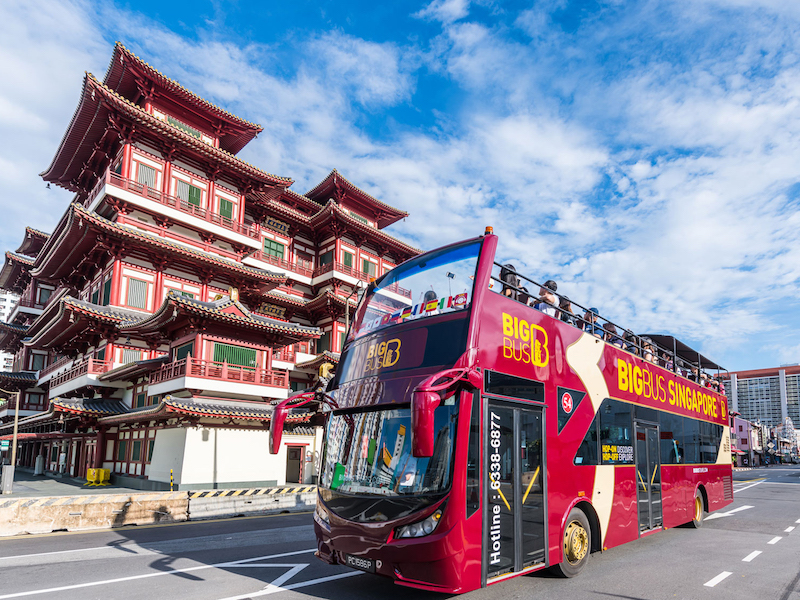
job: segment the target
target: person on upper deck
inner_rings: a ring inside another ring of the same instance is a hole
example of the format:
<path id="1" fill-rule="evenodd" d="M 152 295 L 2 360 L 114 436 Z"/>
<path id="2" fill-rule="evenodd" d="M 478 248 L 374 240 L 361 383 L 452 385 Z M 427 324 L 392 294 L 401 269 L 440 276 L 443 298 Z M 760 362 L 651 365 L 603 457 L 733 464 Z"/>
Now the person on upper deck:
<path id="1" fill-rule="evenodd" d="M 571 302 L 567 296 L 561 296 L 559 302 L 559 306 L 560 320 L 576 327 L 576 318 L 572 309 Z"/>
<path id="2" fill-rule="evenodd" d="M 622 340 L 617 334 L 617 329 L 611 322 L 606 322 L 602 325 L 605 332 L 604 338 L 607 342 L 620 348 L 624 348 L 624 344 Z"/>
<path id="3" fill-rule="evenodd" d="M 517 288 L 519 287 L 520 281 L 517 276 L 515 267 L 511 264 L 506 264 L 501 268 L 500 275 L 500 279 L 503 283 L 502 291 L 502 295 L 509 297 L 513 299 L 517 299 Z"/>
<path id="4" fill-rule="evenodd" d="M 639 356 L 638 340 L 631 330 L 628 329 L 623 333 L 624 349 L 633 354 Z"/>
<path id="5" fill-rule="evenodd" d="M 605 333 L 602 327 L 597 322 L 599 316 L 599 312 L 597 308 L 590 308 L 584 315 L 583 321 L 584 319 L 583 327 L 584 331 L 603 339 Z"/>
<path id="6" fill-rule="evenodd" d="M 643 359 L 649 362 L 656 363 L 657 361 L 655 354 L 655 350 L 653 346 L 651 338 L 642 338 L 643 344 Z"/>
<path id="7" fill-rule="evenodd" d="M 534 308 L 553 317 L 558 317 L 558 299 L 554 293 L 557 289 L 557 284 L 552 280 L 547 280 L 540 289 L 540 295 L 537 301 L 534 305 Z"/>

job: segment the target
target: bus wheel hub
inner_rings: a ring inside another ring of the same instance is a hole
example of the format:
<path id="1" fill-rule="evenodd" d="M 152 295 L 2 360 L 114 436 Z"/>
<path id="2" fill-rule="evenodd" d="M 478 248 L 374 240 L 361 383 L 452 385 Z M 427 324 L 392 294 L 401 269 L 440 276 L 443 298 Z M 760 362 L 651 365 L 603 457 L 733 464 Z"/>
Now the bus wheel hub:
<path id="1" fill-rule="evenodd" d="M 695 497 L 695 520 L 698 521 L 701 519 L 702 515 L 702 505 L 701 501 L 699 497 Z"/>
<path id="2" fill-rule="evenodd" d="M 567 527 L 565 532 L 564 545 L 565 555 L 568 561 L 573 564 L 582 560 L 588 552 L 588 536 L 586 531 L 580 523 L 573 521 Z"/>

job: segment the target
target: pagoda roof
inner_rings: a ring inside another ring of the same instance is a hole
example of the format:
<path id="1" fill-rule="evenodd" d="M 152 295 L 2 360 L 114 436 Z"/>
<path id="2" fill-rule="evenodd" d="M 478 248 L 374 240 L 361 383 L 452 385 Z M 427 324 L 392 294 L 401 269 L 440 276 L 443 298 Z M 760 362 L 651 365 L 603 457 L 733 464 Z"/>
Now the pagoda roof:
<path id="1" fill-rule="evenodd" d="M 159 404 L 138 409 L 130 409 L 123 413 L 102 418 L 98 422 L 103 425 L 117 423 L 147 421 L 172 418 L 178 416 L 186 416 L 198 418 L 212 418 L 260 421 L 266 424 L 270 421 L 274 407 L 267 403 L 194 396 L 186 398 L 168 395 L 163 398 Z M 313 413 L 305 412 L 303 413 L 290 413 L 286 419 L 286 423 L 302 423 L 310 421 Z"/>
<path id="2" fill-rule="evenodd" d="M 25 342 L 26 345 L 38 348 L 49 348 L 73 345 L 79 340 L 87 348 L 97 343 L 103 337 L 115 333 L 121 324 L 143 319 L 148 313 L 115 307 L 98 305 L 63 294 L 49 302 L 42 313 L 30 326 L 27 333 L 29 337 Z"/>
<path id="3" fill-rule="evenodd" d="M 127 406 L 122 400 L 114 399 L 102 399 L 62 398 L 58 397 L 51 400 L 51 405 L 55 412 L 61 412 L 79 415 L 104 416 L 123 413 L 129 410 Z"/>
<path id="4" fill-rule="evenodd" d="M 344 224 L 347 229 L 353 231 L 370 241 L 376 246 L 380 254 L 384 249 L 391 249 L 401 256 L 401 261 L 420 254 L 421 250 L 413 247 L 375 228 L 363 223 L 352 216 L 331 199 L 320 211 L 311 218 L 310 223 L 315 231 L 319 231 L 324 227 L 334 222 Z"/>
<path id="5" fill-rule="evenodd" d="M 38 381 L 37 371 L 20 371 L 14 372 L 4 371 L 0 371 L 0 388 L 4 388 L 13 391 L 20 391 L 31 387 L 35 387 Z"/>
<path id="6" fill-rule="evenodd" d="M 22 295 L 30 280 L 30 273 L 31 269 L 35 263 L 35 259 L 8 251 L 5 254 L 5 261 L 3 266 L 0 270 L 0 288 Z"/>
<path id="7" fill-rule="evenodd" d="M 191 154 L 199 165 L 211 164 L 227 170 L 234 180 L 244 179 L 252 183 L 254 187 L 262 186 L 284 188 L 292 184 L 292 179 L 267 173 L 249 164 L 223 149 L 212 146 L 157 118 L 97 80 L 92 74 L 86 73 L 81 98 L 72 120 L 48 169 L 40 174 L 45 181 L 54 183 L 74 192 L 78 192 L 92 184 L 94 180 L 81 184 L 80 179 L 97 150 L 96 146 L 104 137 L 116 115 L 120 115 L 131 122 L 137 135 L 150 135 L 155 143 L 176 142 L 178 146 Z M 91 170 L 90 174 L 96 178 L 98 174 Z"/>
<path id="8" fill-rule="evenodd" d="M 211 302 L 205 302 L 182 296 L 170 290 L 159 310 L 142 320 L 124 325 L 120 329 L 126 333 L 145 335 L 154 333 L 188 315 L 199 316 L 216 322 L 223 323 L 238 329 L 245 328 L 290 339 L 289 343 L 302 340 L 319 338 L 321 333 L 318 328 L 305 326 L 264 316 L 251 312 L 237 300 L 226 298 Z"/>
<path id="9" fill-rule="evenodd" d="M 30 227 L 25 227 L 25 238 L 19 247 L 15 252 L 31 256 L 36 256 L 46 242 L 50 235 Z"/>
<path id="10" fill-rule="evenodd" d="M 208 122 L 210 126 L 220 130 L 220 146 L 229 152 L 235 154 L 257 135 L 263 128 L 231 113 L 195 94 L 174 80 L 167 77 L 135 54 L 120 42 L 116 42 L 104 83 L 124 97 L 135 100 L 140 96 L 143 85 L 155 97 L 168 97 L 184 109 Z M 152 85 L 147 86 L 145 80 Z"/>
<path id="11" fill-rule="evenodd" d="M 0 351 L 15 352 L 19 347 L 21 341 L 27 334 L 28 326 L 12 323 L 0 322 Z"/>
<path id="12" fill-rule="evenodd" d="M 312 359 L 296 364 L 294 368 L 307 368 L 318 369 L 323 364 L 329 362 L 338 365 L 340 358 L 340 353 L 336 353 L 328 351 L 324 351 Z"/>
<path id="13" fill-rule="evenodd" d="M 339 202 L 345 198 L 364 208 L 375 217 L 379 230 L 407 216 L 408 213 L 384 203 L 356 186 L 340 174 L 337 170 L 333 169 L 317 186 L 306 192 L 305 196 L 324 206 L 330 198 Z"/>
<path id="14" fill-rule="evenodd" d="M 335 294 L 332 290 L 328 289 L 319 294 L 311 300 L 307 301 L 304 307 L 308 312 L 313 312 L 335 305 L 338 309 L 343 310 L 346 304 L 345 298 Z M 353 309 L 357 306 L 357 302 L 355 298 L 351 297 L 348 301 Z"/>
<path id="15" fill-rule="evenodd" d="M 242 279 L 271 287 L 284 283 L 287 276 L 238 263 L 141 231 L 129 226 L 117 224 L 89 211 L 78 203 L 72 203 L 44 248 L 37 258 L 34 276 L 52 280 L 59 280 L 69 275 L 75 267 L 86 261 L 91 261 L 91 253 L 98 248 L 97 240 L 100 235 L 109 235 L 135 253 L 137 243 L 140 252 L 145 259 L 151 258 L 154 250 L 167 255 L 176 263 L 182 263 L 191 268 L 196 267 L 198 263 L 214 267 L 226 275 L 229 282 L 235 284 Z"/>

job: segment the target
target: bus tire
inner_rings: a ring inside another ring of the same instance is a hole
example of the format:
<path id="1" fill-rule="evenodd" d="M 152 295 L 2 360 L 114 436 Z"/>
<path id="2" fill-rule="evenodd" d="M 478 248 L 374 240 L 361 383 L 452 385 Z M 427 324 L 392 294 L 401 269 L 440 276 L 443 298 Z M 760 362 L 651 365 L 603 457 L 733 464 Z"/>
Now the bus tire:
<path id="1" fill-rule="evenodd" d="M 590 523 L 584 512 L 578 508 L 574 508 L 570 511 L 565 528 L 562 543 L 562 561 L 556 567 L 556 572 L 567 578 L 575 577 L 582 571 L 588 561 L 592 546 L 591 531 Z"/>
<path id="2" fill-rule="evenodd" d="M 703 497 L 701 492 L 698 488 L 695 493 L 692 511 L 693 517 L 691 523 L 691 527 L 698 529 L 702 527 L 704 518 L 704 506 Z"/>

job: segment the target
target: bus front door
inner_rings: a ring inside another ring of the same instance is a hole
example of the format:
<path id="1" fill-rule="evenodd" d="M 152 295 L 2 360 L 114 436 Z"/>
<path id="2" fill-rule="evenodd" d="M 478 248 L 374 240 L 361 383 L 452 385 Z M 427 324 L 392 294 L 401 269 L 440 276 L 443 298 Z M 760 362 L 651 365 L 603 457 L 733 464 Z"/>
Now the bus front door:
<path id="1" fill-rule="evenodd" d="M 661 470 L 660 465 L 659 434 L 658 426 L 636 423 L 636 467 L 639 526 L 640 531 L 645 531 L 662 526 Z"/>
<path id="2" fill-rule="evenodd" d="M 487 482 L 486 486 L 484 556 L 486 581 L 507 573 L 519 572 L 545 562 L 545 491 L 543 417 L 542 409 L 490 400 L 487 404 L 485 436 Z"/>

